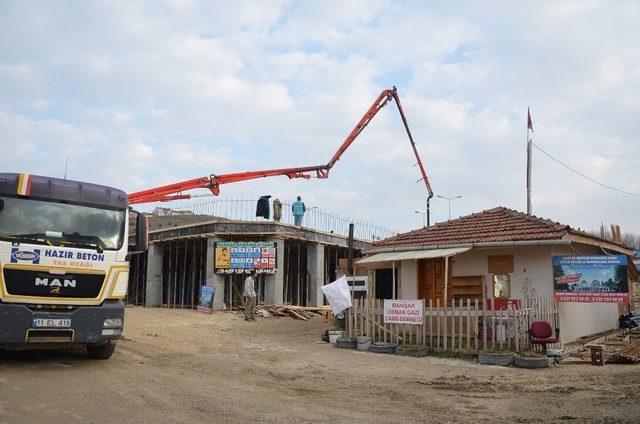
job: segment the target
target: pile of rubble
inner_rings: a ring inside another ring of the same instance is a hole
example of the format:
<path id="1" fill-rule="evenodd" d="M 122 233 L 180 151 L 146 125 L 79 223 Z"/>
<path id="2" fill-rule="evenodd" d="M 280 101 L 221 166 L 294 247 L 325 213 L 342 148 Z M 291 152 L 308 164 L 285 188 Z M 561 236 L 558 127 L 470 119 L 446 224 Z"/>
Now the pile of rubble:
<path id="1" fill-rule="evenodd" d="M 315 317 L 323 317 L 327 322 L 332 314 L 330 306 L 313 307 L 291 306 L 258 305 L 256 308 L 256 315 L 266 318 L 269 317 L 288 317 L 305 321 Z M 238 308 L 236 313 L 243 315 L 244 311 L 242 307 Z"/>
<path id="2" fill-rule="evenodd" d="M 603 351 L 606 363 L 640 363 L 640 328 L 636 328 L 629 330 L 624 329 L 612 330 L 595 335 L 588 338 L 582 338 L 575 342 L 565 345 L 565 358 L 562 362 L 566 364 L 570 364 L 591 363 L 590 346 L 602 346 Z"/>

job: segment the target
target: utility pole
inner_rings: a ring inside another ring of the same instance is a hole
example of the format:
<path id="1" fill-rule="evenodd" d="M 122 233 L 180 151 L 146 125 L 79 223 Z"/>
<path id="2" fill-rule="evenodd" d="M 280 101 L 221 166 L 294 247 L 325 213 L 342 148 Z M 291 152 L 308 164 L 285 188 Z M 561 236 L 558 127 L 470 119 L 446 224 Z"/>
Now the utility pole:
<path id="1" fill-rule="evenodd" d="M 532 138 L 531 136 L 533 132 L 532 122 L 529 108 L 528 107 L 527 116 L 527 173 L 526 177 L 527 191 L 527 214 L 532 215 L 531 193 L 532 159 Z"/>
<path id="2" fill-rule="evenodd" d="M 461 198 L 462 196 L 460 195 L 452 197 L 449 197 L 438 195 L 436 197 L 444 199 L 448 201 L 448 220 L 451 220 L 451 201 L 457 199 Z"/>

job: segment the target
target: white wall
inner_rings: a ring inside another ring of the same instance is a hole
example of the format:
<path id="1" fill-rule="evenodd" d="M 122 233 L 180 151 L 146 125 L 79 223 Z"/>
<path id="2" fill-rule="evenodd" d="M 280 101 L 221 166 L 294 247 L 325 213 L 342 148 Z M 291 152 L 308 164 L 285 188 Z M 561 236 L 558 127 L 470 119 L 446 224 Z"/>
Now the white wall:
<path id="1" fill-rule="evenodd" d="M 409 260 L 407 261 L 402 261 L 400 271 L 400 294 L 399 298 L 404 299 L 416 299 L 418 295 L 417 282 L 418 279 L 417 274 L 417 261 L 413 260 Z"/>
<path id="2" fill-rule="evenodd" d="M 511 275 L 511 298 L 523 299 L 523 285 L 528 278 L 537 297 L 554 297 L 552 259 L 553 255 L 597 255 L 602 253 L 595 246 L 572 244 L 578 253 L 566 245 L 523 246 L 519 247 L 475 249 L 450 258 L 453 276 L 468 276 L 483 275 L 485 279 L 487 297 L 492 298 L 492 275 L 488 273 L 488 255 L 514 255 L 514 271 Z M 616 328 L 619 314 L 617 304 L 593 303 L 560 303 L 559 308 L 561 338 L 565 343 L 583 336 L 614 328 Z M 401 269 L 402 299 L 417 299 L 417 261 L 403 261 Z"/>

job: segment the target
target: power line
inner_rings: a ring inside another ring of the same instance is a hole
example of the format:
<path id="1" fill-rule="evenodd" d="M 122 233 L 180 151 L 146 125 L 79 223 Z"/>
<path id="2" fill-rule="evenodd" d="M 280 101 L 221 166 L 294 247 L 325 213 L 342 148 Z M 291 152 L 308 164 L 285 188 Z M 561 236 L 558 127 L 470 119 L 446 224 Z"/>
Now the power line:
<path id="1" fill-rule="evenodd" d="M 640 193 L 634 193 L 619 189 L 600 182 L 578 171 L 565 163 L 554 157 L 532 142 L 533 146 L 544 154 L 551 159 L 565 167 L 574 173 L 588 180 L 605 188 L 624 194 L 632 196 L 636 196 L 640 197 Z"/>

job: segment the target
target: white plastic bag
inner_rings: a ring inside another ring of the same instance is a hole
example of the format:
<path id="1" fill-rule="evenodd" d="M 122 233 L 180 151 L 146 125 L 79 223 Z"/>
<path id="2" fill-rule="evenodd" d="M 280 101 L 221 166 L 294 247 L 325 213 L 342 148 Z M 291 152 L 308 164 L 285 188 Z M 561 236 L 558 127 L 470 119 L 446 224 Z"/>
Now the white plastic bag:
<path id="1" fill-rule="evenodd" d="M 342 276 L 341 278 L 329 284 L 322 286 L 321 288 L 328 302 L 332 308 L 334 315 L 338 315 L 348 308 L 352 306 L 350 290 L 346 277 Z"/>

